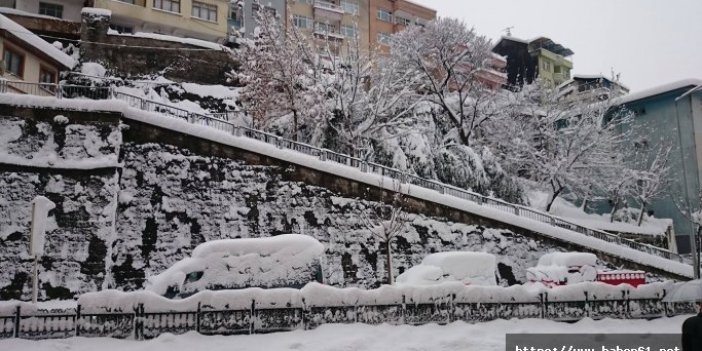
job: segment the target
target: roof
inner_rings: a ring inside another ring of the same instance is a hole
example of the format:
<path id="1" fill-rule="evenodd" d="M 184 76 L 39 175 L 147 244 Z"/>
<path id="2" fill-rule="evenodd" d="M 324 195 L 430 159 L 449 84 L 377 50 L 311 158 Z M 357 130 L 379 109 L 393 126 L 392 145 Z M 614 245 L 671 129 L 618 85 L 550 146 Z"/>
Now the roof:
<path id="1" fill-rule="evenodd" d="M 625 104 L 654 97 L 663 94 L 683 89 L 692 89 L 702 85 L 702 79 L 686 79 L 684 80 L 677 81 L 641 91 L 628 95 L 618 100 L 616 104 Z"/>
<path id="2" fill-rule="evenodd" d="M 570 49 L 565 47 L 555 42 L 549 38 L 544 37 L 540 37 L 530 41 L 529 44 L 531 46 L 538 46 L 539 48 L 543 48 L 551 52 L 555 53 L 564 57 L 572 56 L 575 53 Z"/>
<path id="3" fill-rule="evenodd" d="M 25 28 L 1 14 L 0 15 L 0 30 L 6 31 L 19 40 L 42 53 L 53 60 L 67 68 L 72 68 L 75 64 L 75 60 L 48 42 L 42 39 Z"/>
<path id="4" fill-rule="evenodd" d="M 506 40 L 529 45 L 538 46 L 539 48 L 543 48 L 564 57 L 572 56 L 574 53 L 573 51 L 559 44 L 548 38 L 544 37 L 538 37 L 528 40 L 518 38 L 509 36 L 502 36 L 501 38 L 493 48 L 497 47 L 502 41 Z"/>
<path id="5" fill-rule="evenodd" d="M 573 74 L 572 78 L 560 84 L 557 88 L 557 90 L 563 89 L 570 84 L 577 80 L 586 80 L 584 81 L 593 80 L 605 80 L 617 85 L 628 91 L 629 89 L 628 87 L 621 83 L 613 80 L 602 75 L 593 75 L 577 74 Z"/>

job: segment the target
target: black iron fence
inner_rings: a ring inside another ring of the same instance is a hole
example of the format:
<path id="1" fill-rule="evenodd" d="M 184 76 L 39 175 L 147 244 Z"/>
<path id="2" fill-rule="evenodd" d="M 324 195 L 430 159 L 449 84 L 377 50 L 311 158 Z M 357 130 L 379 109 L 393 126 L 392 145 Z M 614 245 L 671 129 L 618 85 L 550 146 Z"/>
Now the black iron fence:
<path id="1" fill-rule="evenodd" d="M 181 334 L 192 331 L 207 335 L 257 334 L 315 328 L 321 324 L 337 323 L 394 324 L 421 325 L 429 323 L 445 324 L 457 321 L 474 323 L 502 319 L 538 318 L 559 321 L 575 321 L 585 318 L 599 319 L 606 318 L 633 319 L 668 317 L 695 313 L 695 306 L 691 303 L 668 303 L 658 299 L 618 299 L 570 301 L 548 301 L 547 294 L 541 294 L 538 301 L 524 302 L 461 302 L 456 297 L 431 303 L 419 303 L 405 302 L 393 304 L 334 306 L 300 306 L 273 308 L 260 308 L 254 303 L 247 309 L 215 309 L 199 305 L 195 311 L 146 311 L 144 304 L 140 304 L 132 311 L 122 311 L 95 313 L 82 313 L 80 304 L 74 311 L 63 313 L 50 313 L 32 312 L 25 314 L 18 305 L 13 315 L 0 316 L 0 338 L 49 339 L 77 336 L 94 337 L 132 338 L 138 340 L 152 339 L 163 333 Z"/>

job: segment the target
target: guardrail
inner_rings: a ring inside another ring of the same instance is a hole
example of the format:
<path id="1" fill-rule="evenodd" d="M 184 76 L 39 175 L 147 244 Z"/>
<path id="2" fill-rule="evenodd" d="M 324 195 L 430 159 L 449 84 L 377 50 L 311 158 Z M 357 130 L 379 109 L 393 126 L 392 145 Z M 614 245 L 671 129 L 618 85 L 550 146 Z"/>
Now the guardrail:
<path id="1" fill-rule="evenodd" d="M 185 120 L 191 123 L 211 127 L 235 135 L 254 139 L 283 148 L 299 152 L 325 160 L 357 168 L 364 172 L 374 173 L 411 184 L 470 201 L 485 207 L 497 209 L 504 212 L 575 232 L 657 256 L 684 263 L 684 258 L 678 254 L 662 248 L 628 239 L 600 230 L 585 227 L 539 210 L 488 197 L 453 186 L 416 176 L 403 171 L 310 145 L 286 139 L 273 134 L 250 128 L 238 126 L 222 118 L 222 116 L 230 116 L 232 112 L 223 114 L 207 115 L 198 114 L 181 108 L 126 93 L 120 92 L 108 87 L 93 87 L 83 86 L 29 83 L 0 80 L 0 93 L 18 93 L 9 87 L 14 86 L 27 89 L 23 93 L 44 96 L 42 92 L 53 89 L 57 98 L 119 99 L 126 102 L 130 107 Z"/>
<path id="2" fill-rule="evenodd" d="M 461 301 L 454 296 L 432 302 L 413 302 L 405 299 L 400 303 L 364 305 L 299 305 L 275 307 L 257 307 L 255 300 L 246 309 L 218 309 L 198 303 L 196 310 L 187 311 L 146 310 L 144 303 L 137 305 L 133 311 L 87 312 L 80 304 L 73 310 L 54 312 L 36 312 L 24 314 L 19 305 L 12 315 L 0 316 L 0 338 L 51 339 L 74 337 L 94 337 L 133 338 L 137 340 L 152 339 L 164 333 L 180 334 L 193 331 L 206 335 L 254 334 L 298 330 L 310 330 L 324 324 L 337 323 L 349 324 L 358 323 L 374 325 L 385 323 L 396 325 L 421 325 L 431 323 L 445 324 L 460 321 L 472 323 L 503 319 L 517 319 L 536 318 L 572 322 L 587 318 L 647 319 L 692 314 L 696 313 L 693 303 L 668 303 L 658 299 L 631 299 L 624 295 L 621 299 L 588 299 L 576 301 L 548 301 L 546 294 L 542 294 L 536 301 L 470 302 Z"/>

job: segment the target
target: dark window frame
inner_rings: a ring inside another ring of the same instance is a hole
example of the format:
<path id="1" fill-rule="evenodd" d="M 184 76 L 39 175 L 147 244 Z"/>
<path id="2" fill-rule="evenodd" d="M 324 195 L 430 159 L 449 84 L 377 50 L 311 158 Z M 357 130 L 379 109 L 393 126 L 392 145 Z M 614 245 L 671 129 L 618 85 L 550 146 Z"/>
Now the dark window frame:
<path id="1" fill-rule="evenodd" d="M 64 8 L 63 4 L 50 3 L 46 2 L 39 2 L 39 14 L 42 15 L 59 18 L 63 19 L 63 12 Z"/>
<path id="2" fill-rule="evenodd" d="M 25 67 L 26 55 L 21 52 L 21 51 L 8 46 L 6 41 L 3 48 L 3 60 L 5 67 L 5 72 L 10 74 L 23 80 L 24 80 Z M 17 73 L 11 71 L 10 63 L 7 59 L 7 54 L 9 53 L 18 57 L 20 62 L 18 68 L 19 72 Z"/>

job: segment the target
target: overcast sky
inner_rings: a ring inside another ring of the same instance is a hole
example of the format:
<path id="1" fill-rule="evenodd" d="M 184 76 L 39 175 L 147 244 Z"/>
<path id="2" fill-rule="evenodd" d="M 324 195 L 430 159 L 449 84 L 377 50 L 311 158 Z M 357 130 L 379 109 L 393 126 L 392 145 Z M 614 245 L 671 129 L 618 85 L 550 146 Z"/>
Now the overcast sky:
<path id="1" fill-rule="evenodd" d="M 513 36 L 525 39 L 541 36 L 546 36 L 574 51 L 573 61 L 575 74 L 602 74 L 610 78 L 612 70 L 621 74 L 621 81 L 634 92 L 685 78 L 702 78 L 702 0 L 412 0 L 435 9 L 440 17 L 457 17 L 495 41 L 505 34 L 504 29 L 511 26 Z"/>

